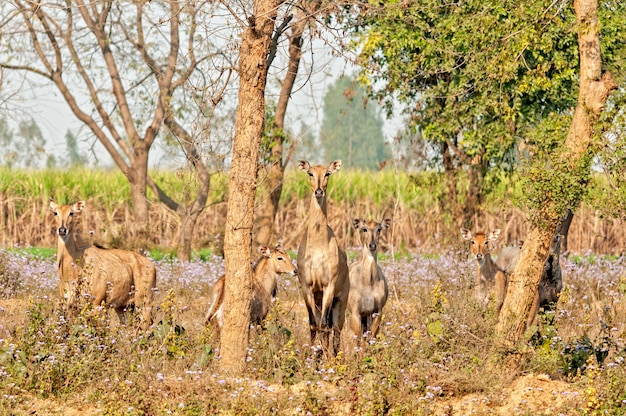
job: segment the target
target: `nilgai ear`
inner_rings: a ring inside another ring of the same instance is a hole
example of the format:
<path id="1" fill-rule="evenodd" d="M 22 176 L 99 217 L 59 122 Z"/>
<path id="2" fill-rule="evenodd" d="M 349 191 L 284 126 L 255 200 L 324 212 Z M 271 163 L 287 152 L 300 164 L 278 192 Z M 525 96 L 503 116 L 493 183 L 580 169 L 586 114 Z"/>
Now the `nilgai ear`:
<path id="1" fill-rule="evenodd" d="M 471 240 L 472 236 L 472 232 L 469 230 L 465 228 L 462 228 L 460 229 L 463 239 L 467 240 Z"/>
<path id="2" fill-rule="evenodd" d="M 58 205 L 58 204 L 55 203 L 52 197 L 50 197 L 50 202 L 49 206 L 50 210 L 55 211 L 57 209 Z"/>
<path id="3" fill-rule="evenodd" d="M 381 225 L 383 229 L 387 229 L 390 228 L 392 220 L 388 218 L 386 219 L 384 219 L 381 223 Z"/>
<path id="4" fill-rule="evenodd" d="M 298 163 L 298 165 L 299 169 L 305 172 L 308 172 L 311 166 L 310 165 L 308 161 L 304 160 L 300 160 Z"/>
<path id="5" fill-rule="evenodd" d="M 271 256 L 271 252 L 270 248 L 264 245 L 262 245 L 258 247 L 258 251 L 264 256 L 266 257 L 270 257 Z"/>
<path id="6" fill-rule="evenodd" d="M 85 202 L 81 200 L 74 204 L 72 208 L 73 212 L 74 212 L 78 213 L 82 211 L 85 205 Z"/>
<path id="7" fill-rule="evenodd" d="M 358 229 L 360 225 L 361 221 L 360 219 L 352 219 L 352 224 L 355 229 Z"/>
<path id="8" fill-rule="evenodd" d="M 327 173 L 331 174 L 341 170 L 342 166 L 342 161 L 340 160 L 334 160 L 329 166 L 327 170 Z"/>
<path id="9" fill-rule="evenodd" d="M 500 228 L 495 230 L 489 233 L 489 239 L 490 241 L 494 241 L 497 240 L 501 232 Z"/>

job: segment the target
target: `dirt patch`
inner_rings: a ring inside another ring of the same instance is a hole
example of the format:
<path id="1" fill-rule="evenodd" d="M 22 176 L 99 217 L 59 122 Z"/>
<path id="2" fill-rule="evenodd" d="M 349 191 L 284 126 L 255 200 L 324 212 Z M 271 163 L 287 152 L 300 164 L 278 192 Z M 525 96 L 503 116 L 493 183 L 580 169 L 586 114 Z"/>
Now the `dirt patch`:
<path id="1" fill-rule="evenodd" d="M 581 409 L 584 404 L 584 394 L 578 387 L 561 381 L 551 380 L 547 375 L 527 375 L 516 380 L 499 395 L 488 397 L 484 395 L 476 394 L 467 395 L 459 398 L 443 398 L 435 400 L 429 414 L 447 416 L 476 415 L 571 415 L 573 409 Z M 22 401 L 19 409 L 13 409 L 18 415 L 40 415 L 44 416 L 61 415 L 67 415 L 71 416 L 82 415 L 100 415 L 101 411 L 85 403 L 77 401 L 70 401 L 63 403 L 50 399 L 41 399 L 30 396 Z M 293 395 L 304 394 L 307 389 L 321 388 L 331 397 L 337 388 L 331 384 L 325 383 L 317 386 L 305 382 L 289 387 L 274 384 L 267 387 L 268 394 L 283 394 L 287 393 Z M 349 403 L 338 403 L 333 406 L 331 411 L 333 415 L 347 415 L 352 413 Z"/>
<path id="2" fill-rule="evenodd" d="M 580 409 L 584 402 L 584 394 L 577 386 L 553 379 L 546 375 L 527 375 L 516 380 L 497 397 L 487 397 L 483 395 L 473 394 L 454 399 L 446 399 L 435 404 L 435 414 L 450 416 L 455 415 L 525 415 L 529 414 L 538 415 L 571 414 L 571 409 Z"/>

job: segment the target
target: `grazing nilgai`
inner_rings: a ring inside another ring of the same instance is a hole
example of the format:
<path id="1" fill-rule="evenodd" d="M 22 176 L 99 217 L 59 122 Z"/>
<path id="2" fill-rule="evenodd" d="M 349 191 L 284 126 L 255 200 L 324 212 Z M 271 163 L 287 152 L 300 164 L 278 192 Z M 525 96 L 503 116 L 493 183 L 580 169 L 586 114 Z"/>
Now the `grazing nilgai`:
<path id="1" fill-rule="evenodd" d="M 119 249 L 108 249 L 82 242 L 74 229 L 75 220 L 85 207 L 85 201 L 79 201 L 72 205 L 59 205 L 50 198 L 50 209 L 55 215 L 58 243 L 57 260 L 60 279 L 60 295 L 66 306 L 71 308 L 77 304 L 77 296 L 82 295 L 83 283 L 95 306 L 105 305 L 115 310 L 121 322 L 125 324 L 125 313 L 128 308 L 135 306 L 141 311 L 141 326 L 145 331 L 152 323 L 152 302 L 153 292 L 156 286 L 156 269 L 152 261 L 137 253 Z"/>
<path id="2" fill-rule="evenodd" d="M 349 274 L 350 282 L 350 288 L 348 302 L 348 308 L 351 312 L 350 323 L 352 330 L 357 337 L 357 341 L 360 346 L 364 335 L 368 333 L 371 338 L 375 338 L 378 332 L 383 308 L 387 301 L 388 295 L 388 287 L 386 279 L 377 261 L 377 253 L 381 231 L 390 227 L 391 219 L 385 219 L 381 222 L 353 219 L 352 223 L 357 232 L 358 240 L 360 241 L 361 251 L 359 256 L 350 266 Z"/>
<path id="3" fill-rule="evenodd" d="M 306 161 L 301 160 L 298 167 L 308 175 L 312 193 L 307 225 L 298 250 L 297 262 L 301 293 L 307 308 L 310 326 L 311 343 L 315 342 L 318 333 L 324 354 L 328 354 L 330 338 L 332 331 L 332 353 L 337 354 L 340 344 L 340 335 L 345 319 L 345 314 L 350 286 L 346 253 L 341 249 L 334 233 L 328 223 L 327 212 L 327 187 L 330 176 L 341 169 L 342 164 L 341 160 L 334 161 L 327 167 L 319 165 L 312 166 Z"/>
<path id="4" fill-rule="evenodd" d="M 508 278 L 502 269 L 498 267 L 492 258 L 490 252 L 489 243 L 497 240 L 500 234 L 500 229 L 494 230 L 487 235 L 483 232 L 476 232 L 474 235 L 469 229 L 461 228 L 461 234 L 464 239 L 471 242 L 470 249 L 477 262 L 475 288 L 475 296 L 481 303 L 485 304 L 493 287 L 494 291 L 494 296 L 496 304 L 495 311 L 498 316 L 501 309 L 505 298 L 508 284 Z"/>
<path id="5" fill-rule="evenodd" d="M 252 295 L 250 309 L 251 317 L 251 323 L 257 325 L 261 325 L 268 313 L 271 307 L 272 298 L 276 295 L 277 285 L 277 276 L 282 273 L 289 274 L 293 276 L 297 275 L 297 271 L 290 258 L 283 248 L 278 245 L 272 250 L 266 246 L 261 245 L 258 249 L 262 256 L 254 267 L 252 285 Z M 221 276 L 215 284 L 212 290 L 212 300 L 205 318 L 205 325 L 210 322 L 215 329 L 218 338 L 223 326 L 223 308 L 224 296 L 225 276 Z"/>

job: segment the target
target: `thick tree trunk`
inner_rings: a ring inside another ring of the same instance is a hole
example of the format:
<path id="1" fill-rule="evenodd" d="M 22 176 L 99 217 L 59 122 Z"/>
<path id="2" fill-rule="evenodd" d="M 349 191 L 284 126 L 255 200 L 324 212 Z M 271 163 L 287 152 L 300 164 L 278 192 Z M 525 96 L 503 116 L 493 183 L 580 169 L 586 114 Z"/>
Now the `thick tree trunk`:
<path id="1" fill-rule="evenodd" d="M 580 169 L 581 161 L 586 158 L 593 142 L 595 125 L 611 91 L 617 87 L 609 73 L 601 74 L 601 66 L 600 47 L 597 23 L 597 0 L 575 0 L 574 4 L 578 25 L 578 39 L 580 59 L 580 88 L 577 106 L 567 138 L 564 145 L 562 169 Z M 545 224 L 554 224 L 554 226 L 533 225 L 524 243 L 518 265 L 511 277 L 509 287 L 496 329 L 496 335 L 504 348 L 513 348 L 523 335 L 527 318 L 541 278 L 543 264 L 547 256 L 551 240 L 556 228 L 557 218 L 546 218 Z M 583 187 L 587 185 L 582 178 L 578 186 Z M 578 201 L 572 201 L 572 205 L 577 205 Z M 555 199 L 560 195 L 554 195 Z"/>
<path id="2" fill-rule="evenodd" d="M 177 252 L 177 257 L 183 261 L 188 261 L 191 259 L 192 247 L 192 240 L 193 234 L 200 212 L 194 213 L 178 213 L 181 221 L 180 230 L 180 234 L 178 239 Z"/>
<path id="3" fill-rule="evenodd" d="M 251 268 L 251 237 L 253 218 L 253 206 L 257 180 L 257 171 L 260 143 L 263 130 L 267 61 L 278 3 L 274 0 L 254 0 L 254 13 L 248 19 L 248 27 L 243 31 L 239 57 L 239 70 L 240 80 L 233 155 L 228 184 L 228 200 L 224 247 L 226 274 L 224 298 L 224 325 L 220 340 L 222 359 L 222 370 L 233 375 L 242 374 L 245 368 L 249 337 L 251 286 L 252 273 Z"/>

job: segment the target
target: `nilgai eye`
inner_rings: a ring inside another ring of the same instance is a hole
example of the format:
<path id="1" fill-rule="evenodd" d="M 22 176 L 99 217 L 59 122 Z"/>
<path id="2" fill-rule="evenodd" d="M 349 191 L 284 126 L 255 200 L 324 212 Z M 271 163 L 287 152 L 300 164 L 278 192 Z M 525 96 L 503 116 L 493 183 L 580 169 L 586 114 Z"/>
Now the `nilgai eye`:
<path id="1" fill-rule="evenodd" d="M 283 261 L 285 259 L 283 257 L 279 257 L 277 258 L 279 261 Z"/>
<path id="2" fill-rule="evenodd" d="M 326 172 L 325 175 L 325 177 L 329 177 L 330 175 L 330 173 Z"/>
<path id="3" fill-rule="evenodd" d="M 54 211 L 54 215 L 57 216 L 58 216 L 58 212 Z"/>
<path id="4" fill-rule="evenodd" d="M 74 214 L 75 213 L 71 212 L 70 211 L 69 216 L 73 216 Z"/>

